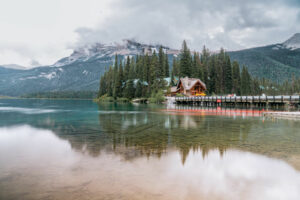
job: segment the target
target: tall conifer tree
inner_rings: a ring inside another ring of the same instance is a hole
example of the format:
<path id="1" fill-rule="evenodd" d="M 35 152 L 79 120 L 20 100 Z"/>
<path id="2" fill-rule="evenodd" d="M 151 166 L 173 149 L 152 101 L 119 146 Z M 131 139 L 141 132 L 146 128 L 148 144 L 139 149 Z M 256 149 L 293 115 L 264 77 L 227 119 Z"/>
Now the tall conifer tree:
<path id="1" fill-rule="evenodd" d="M 165 60 L 164 65 L 164 67 L 165 77 L 169 77 L 170 76 L 169 67 L 168 54 L 165 54 L 164 62 Z"/>
<path id="2" fill-rule="evenodd" d="M 232 68 L 230 59 L 229 55 L 226 54 L 225 57 L 224 75 L 225 90 L 226 91 L 224 92 L 228 94 L 232 92 Z"/>
<path id="3" fill-rule="evenodd" d="M 191 57 L 190 51 L 187 46 L 186 42 L 184 39 L 182 46 L 180 57 L 180 77 L 186 77 L 184 76 L 190 77 L 191 75 L 192 62 Z"/>
<path id="4" fill-rule="evenodd" d="M 233 72 L 232 76 L 233 80 L 233 92 L 237 95 L 241 95 L 241 84 L 240 69 L 238 62 L 234 61 L 233 64 Z"/>
<path id="5" fill-rule="evenodd" d="M 244 66 L 243 65 L 241 76 L 241 94 L 244 95 L 250 95 L 251 93 L 251 78 L 249 73 L 248 72 L 247 68 Z"/>

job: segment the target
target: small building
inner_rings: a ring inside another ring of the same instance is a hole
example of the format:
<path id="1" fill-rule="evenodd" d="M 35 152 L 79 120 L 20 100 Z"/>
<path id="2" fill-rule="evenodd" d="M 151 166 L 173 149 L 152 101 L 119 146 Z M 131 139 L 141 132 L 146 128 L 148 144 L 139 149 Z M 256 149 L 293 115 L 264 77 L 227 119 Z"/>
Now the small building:
<path id="1" fill-rule="evenodd" d="M 194 96 L 202 94 L 206 91 L 206 85 L 200 79 L 192 78 L 184 77 L 186 78 L 180 78 L 180 79 L 175 87 L 171 87 L 171 96 L 175 96 L 177 94 L 182 94 L 186 96 Z"/>

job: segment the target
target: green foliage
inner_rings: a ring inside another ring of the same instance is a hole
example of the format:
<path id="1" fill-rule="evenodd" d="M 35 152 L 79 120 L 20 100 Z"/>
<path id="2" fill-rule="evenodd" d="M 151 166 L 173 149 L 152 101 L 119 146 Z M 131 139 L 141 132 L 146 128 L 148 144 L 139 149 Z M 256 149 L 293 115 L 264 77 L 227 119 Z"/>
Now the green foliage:
<path id="1" fill-rule="evenodd" d="M 123 97 L 121 98 L 117 98 L 117 100 L 115 101 L 123 103 L 129 102 L 129 99 Z"/>
<path id="2" fill-rule="evenodd" d="M 186 41 L 183 41 L 180 57 L 180 77 L 191 77 L 192 67 L 192 60 L 190 51 L 187 46 Z"/>
<path id="3" fill-rule="evenodd" d="M 116 75 L 115 73 L 116 78 L 114 84 L 114 95 L 113 95 L 115 99 L 120 97 L 122 96 L 123 82 L 123 70 L 122 63 L 120 63 L 118 72 L 117 73 Z"/>
<path id="4" fill-rule="evenodd" d="M 231 59 L 238 61 L 240 65 L 244 65 L 248 67 L 249 73 L 254 77 L 269 79 L 273 81 L 282 83 L 286 80 L 291 81 L 293 74 L 298 77 L 300 77 L 300 49 L 291 51 L 290 49 L 276 47 L 276 45 L 271 45 L 269 46 L 261 47 L 243 50 L 239 51 L 229 52 Z"/>
<path id="5" fill-rule="evenodd" d="M 149 98 L 149 102 L 152 103 L 161 103 L 165 101 L 165 99 L 164 94 L 162 90 L 159 90 L 157 93 L 153 92 L 151 96 L 151 98 Z"/>
<path id="6" fill-rule="evenodd" d="M 251 86 L 252 88 L 252 82 L 251 77 L 246 67 L 244 65 L 242 69 L 241 80 L 241 94 L 244 95 L 248 95 L 252 93 Z"/>
<path id="7" fill-rule="evenodd" d="M 216 56 L 212 56 L 210 60 L 209 61 L 210 70 L 209 72 L 208 87 L 209 85 L 208 90 L 210 94 L 215 93 L 217 89 L 217 71 L 216 66 L 217 68 L 216 64 L 217 66 L 216 62 L 217 58 Z"/>
<path id="8" fill-rule="evenodd" d="M 169 67 L 168 56 L 169 55 L 165 54 L 164 59 L 164 74 L 165 72 L 164 77 L 169 77 L 170 76 Z"/>
<path id="9" fill-rule="evenodd" d="M 159 51 L 158 58 L 158 62 L 157 69 L 156 69 L 158 74 L 157 75 L 161 78 L 163 78 L 165 75 L 165 71 L 164 62 L 165 64 L 164 60 L 165 58 L 162 46 L 160 46 Z"/>
<path id="10" fill-rule="evenodd" d="M 101 102 L 114 102 L 115 100 L 113 97 L 109 96 L 106 94 L 98 98 L 98 101 Z"/>
<path id="11" fill-rule="evenodd" d="M 126 86 L 124 90 L 124 95 L 122 95 L 126 98 L 130 99 L 134 98 L 135 91 L 134 84 L 132 79 L 131 79 L 126 82 Z"/>
<path id="12" fill-rule="evenodd" d="M 173 57 L 172 72 L 173 76 L 175 76 L 179 77 L 180 73 L 179 65 L 175 57 Z"/>
<path id="13" fill-rule="evenodd" d="M 232 85 L 233 83 L 233 90 L 236 94 L 237 95 L 241 95 L 241 81 L 240 70 L 239 63 L 235 61 L 233 63 L 232 77 L 233 81 Z"/>
<path id="14" fill-rule="evenodd" d="M 224 71 L 224 81 L 225 89 L 224 87 L 225 93 L 227 93 L 228 94 L 232 92 L 233 88 L 232 72 L 232 68 L 230 58 L 227 54 L 225 58 Z"/>
<path id="15" fill-rule="evenodd" d="M 136 86 L 135 93 L 134 97 L 138 98 L 142 97 L 143 87 L 142 82 L 139 80 L 138 79 Z"/>

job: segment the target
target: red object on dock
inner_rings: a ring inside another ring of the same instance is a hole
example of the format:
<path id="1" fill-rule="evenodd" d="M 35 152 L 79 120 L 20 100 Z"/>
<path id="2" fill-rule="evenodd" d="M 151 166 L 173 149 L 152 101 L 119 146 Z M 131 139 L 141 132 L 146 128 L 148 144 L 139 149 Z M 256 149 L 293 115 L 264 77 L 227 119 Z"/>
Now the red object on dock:
<path id="1" fill-rule="evenodd" d="M 217 103 L 221 103 L 221 99 L 217 99 Z"/>

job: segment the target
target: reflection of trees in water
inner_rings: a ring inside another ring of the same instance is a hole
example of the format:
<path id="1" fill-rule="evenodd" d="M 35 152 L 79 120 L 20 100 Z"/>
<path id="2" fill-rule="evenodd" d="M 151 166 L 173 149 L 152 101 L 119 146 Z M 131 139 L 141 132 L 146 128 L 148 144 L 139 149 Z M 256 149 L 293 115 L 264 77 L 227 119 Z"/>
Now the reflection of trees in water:
<path id="1" fill-rule="evenodd" d="M 281 120 L 275 121 L 267 120 L 264 122 L 259 120 L 259 118 L 225 117 L 220 116 L 182 115 L 175 113 L 154 112 L 141 109 L 131 108 L 124 107 L 122 108 L 101 108 L 98 113 L 91 114 L 90 112 L 84 113 L 84 117 L 81 112 L 71 113 L 57 113 L 54 115 L 44 115 L 41 117 L 31 116 L 27 116 L 26 123 L 39 128 L 46 128 L 51 130 L 60 138 L 68 141 L 73 149 L 79 152 L 88 154 L 92 156 L 98 156 L 103 151 L 114 153 L 119 155 L 126 160 L 133 159 L 137 157 L 144 156 L 148 157 L 152 155 L 159 157 L 168 150 L 173 149 L 180 151 L 182 162 L 184 163 L 190 151 L 201 151 L 205 159 L 210 150 L 214 149 L 218 149 L 221 155 L 229 148 L 239 149 L 282 159 L 287 159 L 288 155 L 292 154 L 299 155 L 300 151 L 299 144 L 299 131 L 300 124 L 296 121 Z"/>
<path id="2" fill-rule="evenodd" d="M 247 120 L 239 121 L 231 118 L 195 116 L 183 115 L 185 116 L 175 115 L 170 115 L 159 113 L 144 113 L 107 115 L 99 114 L 99 122 L 105 133 L 111 140 L 114 150 L 119 152 L 117 147 L 123 147 L 133 149 L 139 152 L 138 155 L 156 155 L 160 157 L 162 153 L 166 152 L 167 148 L 175 148 L 179 150 L 182 156 L 182 162 L 184 163 L 190 150 L 197 151 L 200 149 L 205 157 L 211 149 L 218 149 L 221 155 L 229 148 L 235 147 L 242 140 L 246 139 L 252 124 Z"/>
<path id="3" fill-rule="evenodd" d="M 50 129 L 60 138 L 68 141 L 73 149 L 80 152 L 87 153 L 92 156 L 98 156 L 103 150 L 119 154 L 126 159 L 131 159 L 140 156 L 149 156 L 154 155 L 159 157 L 166 152 L 168 148 L 179 149 L 183 164 L 190 151 L 197 151 L 201 149 L 204 158 L 211 149 L 218 149 L 222 155 L 227 148 L 234 147 L 238 144 L 240 140 L 245 140 L 252 125 L 251 120 L 236 120 L 226 117 L 195 116 L 191 115 L 175 115 L 159 112 L 143 111 L 143 109 L 128 108 L 128 105 L 114 107 L 113 103 L 106 106 L 99 108 L 100 113 L 91 117 L 91 121 L 86 120 L 85 116 L 81 118 L 77 116 L 77 113 L 57 113 L 54 115 L 46 115 L 41 118 L 36 118 L 35 116 L 27 117 L 28 123 L 36 127 Z M 95 117 L 98 117 L 99 122 L 95 121 Z M 84 118 L 86 121 L 79 120 Z"/>

